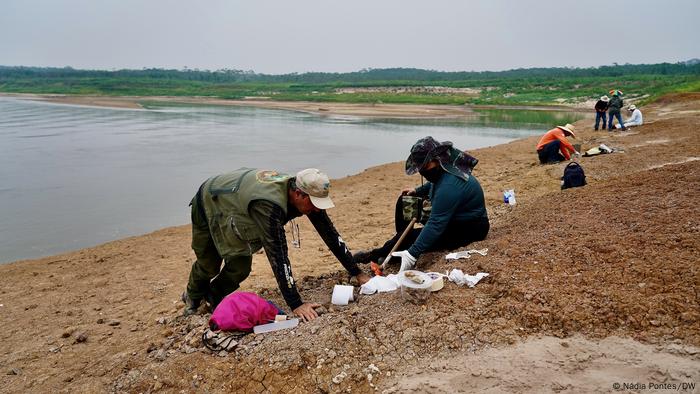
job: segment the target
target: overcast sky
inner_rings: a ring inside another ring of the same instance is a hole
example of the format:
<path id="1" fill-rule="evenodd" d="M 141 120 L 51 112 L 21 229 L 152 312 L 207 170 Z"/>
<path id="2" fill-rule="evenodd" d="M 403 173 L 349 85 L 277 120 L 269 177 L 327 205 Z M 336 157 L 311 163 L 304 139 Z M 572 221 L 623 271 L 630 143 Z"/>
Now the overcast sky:
<path id="1" fill-rule="evenodd" d="M 365 68 L 410 67 L 440 70 L 499 70 L 515 68 L 565 66 L 582 67 L 608 64 L 674 62 L 700 57 L 700 0 L 612 0 L 608 1 L 540 0 L 422 0 L 282 0 L 278 1 L 188 0 L 0 0 L 0 65 L 50 66 L 105 69 L 157 67 L 163 68 L 240 69 L 266 73 L 321 71 L 353 71 Z"/>

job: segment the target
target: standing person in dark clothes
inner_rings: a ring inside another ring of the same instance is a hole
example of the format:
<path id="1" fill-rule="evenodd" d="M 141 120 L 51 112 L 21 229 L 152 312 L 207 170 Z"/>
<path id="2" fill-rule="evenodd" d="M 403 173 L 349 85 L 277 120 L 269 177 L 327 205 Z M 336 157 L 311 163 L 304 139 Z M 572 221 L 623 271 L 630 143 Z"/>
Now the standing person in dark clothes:
<path id="1" fill-rule="evenodd" d="M 206 299 L 214 308 L 226 296 L 238 288 L 251 272 L 252 255 L 263 247 L 270 263 L 283 297 L 294 314 L 306 320 L 312 320 L 318 316 L 314 309 L 321 304 L 303 302 L 296 288 L 289 259 L 284 227 L 287 222 L 299 216 L 306 215 L 328 247 L 349 273 L 364 285 L 370 277 L 361 271 L 353 261 L 352 256 L 344 242 L 337 232 L 325 211 L 334 206 L 329 196 L 330 182 L 327 176 L 316 169 L 301 170 L 295 177 L 271 171 L 243 168 L 232 172 L 212 177 L 202 184 L 191 203 L 192 227 L 192 246 L 197 258 L 191 269 L 187 289 L 182 298 L 186 305 L 185 315 L 195 313 L 202 300 Z"/>
<path id="2" fill-rule="evenodd" d="M 609 103 L 609 98 L 605 95 L 599 99 L 595 105 L 596 116 L 594 129 L 597 131 L 599 127 L 600 120 L 602 119 L 602 129 L 606 131 L 606 125 L 607 121 L 606 117 Z"/>
<path id="3" fill-rule="evenodd" d="M 622 119 L 621 113 L 621 109 L 623 106 L 622 92 L 618 90 L 611 91 L 612 96 L 613 96 L 609 103 L 608 116 L 609 116 L 608 131 L 614 131 L 613 119 L 616 117 L 622 131 L 626 131 L 626 128 Z"/>
<path id="4" fill-rule="evenodd" d="M 420 255 L 425 252 L 443 249 L 454 249 L 486 238 L 489 230 L 489 223 L 486 210 L 483 191 L 478 181 L 471 173 L 478 160 L 453 147 L 451 142 L 439 142 L 431 137 L 425 137 L 415 143 L 407 160 L 405 170 L 409 176 L 418 172 L 429 182 L 419 187 L 402 190 L 401 195 L 413 195 L 429 199 L 432 205 L 429 219 L 422 229 L 418 228 L 411 230 L 397 249 L 402 250 L 391 255 L 401 258 L 401 271 L 412 268 Z M 359 252 L 353 257 L 357 263 L 378 262 L 380 258 L 386 257 L 409 223 L 404 221 L 401 212 L 401 198 L 398 199 L 396 217 L 396 228 L 397 234 L 380 248 Z"/>
<path id="5" fill-rule="evenodd" d="M 541 164 L 557 163 L 562 161 L 569 160 L 572 154 L 579 154 L 571 143 L 566 138 L 568 135 L 576 139 L 574 126 L 569 123 L 564 126 L 558 126 L 544 134 L 539 141 L 537 147 L 538 158 Z"/>

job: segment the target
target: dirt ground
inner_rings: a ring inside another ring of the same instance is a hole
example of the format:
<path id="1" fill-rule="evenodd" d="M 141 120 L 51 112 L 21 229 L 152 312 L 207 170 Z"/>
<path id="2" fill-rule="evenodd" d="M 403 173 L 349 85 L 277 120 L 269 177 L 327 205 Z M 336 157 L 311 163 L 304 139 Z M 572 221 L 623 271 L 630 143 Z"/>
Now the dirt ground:
<path id="1" fill-rule="evenodd" d="M 645 346 L 631 339 L 612 336 L 599 341 L 593 341 L 577 336 L 567 338 L 546 337 L 529 339 L 514 346 L 497 347 L 474 353 L 466 353 L 455 358 L 434 360 L 422 368 L 402 377 L 397 384 L 385 392 L 447 393 L 476 391 L 489 393 L 514 392 L 571 392 L 578 393 L 615 391 L 616 383 L 623 390 L 623 384 L 636 385 L 639 391 L 672 391 L 691 392 L 696 391 L 700 372 L 697 368 L 697 360 L 686 356 L 690 353 L 697 354 L 698 348 L 684 347 L 677 345 L 662 347 Z"/>
<path id="2" fill-rule="evenodd" d="M 418 269 L 443 272 L 454 267 L 469 273 L 487 272 L 491 275 L 472 289 L 448 283 L 423 306 L 405 303 L 398 294 L 363 296 L 347 307 L 328 306 L 333 285 L 347 282 L 347 276 L 308 223 L 302 220 L 302 248 L 289 251 L 303 299 L 325 303 L 329 312 L 290 331 L 244 337 L 235 352 L 214 354 L 203 348 L 200 340 L 208 315 L 183 316 L 179 299 L 194 257 L 189 248 L 189 225 L 174 227 L 70 253 L 0 266 L 0 392 L 27 392 L 465 392 L 605 392 L 615 390 L 613 384 L 696 384 L 689 392 L 700 390 L 700 297 L 700 213 L 697 202 L 700 179 L 700 94 L 672 95 L 642 109 L 647 124 L 626 133 L 593 132 L 589 119 L 576 124 L 584 150 L 602 143 L 626 152 L 581 159 L 589 183 L 586 187 L 559 191 L 559 180 L 565 164 L 540 166 L 534 153 L 535 137 L 470 152 L 481 160 L 474 173 L 485 190 L 492 229 L 487 239 L 468 248 L 489 248 L 488 255 L 448 263 L 441 252 L 424 254 L 418 261 Z M 393 205 L 399 189 L 419 183 L 419 178 L 402 175 L 403 163 L 391 163 L 333 181 L 332 195 L 337 207 L 328 212 L 353 251 L 377 246 L 392 234 Z M 264 254 L 255 257 L 253 272 L 243 287 L 283 305 Z M 502 190 L 515 188 L 518 204 L 512 208 L 502 203 Z"/>

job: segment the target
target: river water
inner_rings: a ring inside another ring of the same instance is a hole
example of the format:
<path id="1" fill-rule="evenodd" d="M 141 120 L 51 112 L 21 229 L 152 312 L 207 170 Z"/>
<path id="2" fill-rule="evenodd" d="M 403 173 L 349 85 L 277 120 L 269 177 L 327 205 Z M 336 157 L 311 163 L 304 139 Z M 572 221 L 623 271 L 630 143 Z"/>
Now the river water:
<path id="1" fill-rule="evenodd" d="M 85 247 L 170 226 L 189 223 L 188 203 L 199 185 L 210 176 L 244 166 L 266 168 L 292 173 L 307 167 L 318 167 L 334 178 L 357 173 L 371 166 L 405 159 L 412 144 L 421 137 L 431 135 L 439 140 L 449 140 L 465 150 L 494 145 L 542 132 L 556 124 L 574 120 L 571 113 L 520 112 L 485 111 L 473 119 L 464 121 L 396 121 L 314 115 L 296 112 L 239 107 L 193 106 L 151 106 L 146 110 L 115 109 L 64 105 L 0 97 L 0 262 L 39 257 Z"/>

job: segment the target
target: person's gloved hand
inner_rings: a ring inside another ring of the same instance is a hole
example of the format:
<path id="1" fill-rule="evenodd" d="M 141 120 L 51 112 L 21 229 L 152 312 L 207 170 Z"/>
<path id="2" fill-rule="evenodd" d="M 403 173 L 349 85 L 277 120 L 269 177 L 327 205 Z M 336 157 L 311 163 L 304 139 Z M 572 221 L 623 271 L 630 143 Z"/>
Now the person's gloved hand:
<path id="1" fill-rule="evenodd" d="M 401 258 L 401 267 L 399 272 L 412 269 L 415 265 L 417 259 L 411 255 L 408 251 L 400 251 L 392 253 L 392 256 Z"/>

